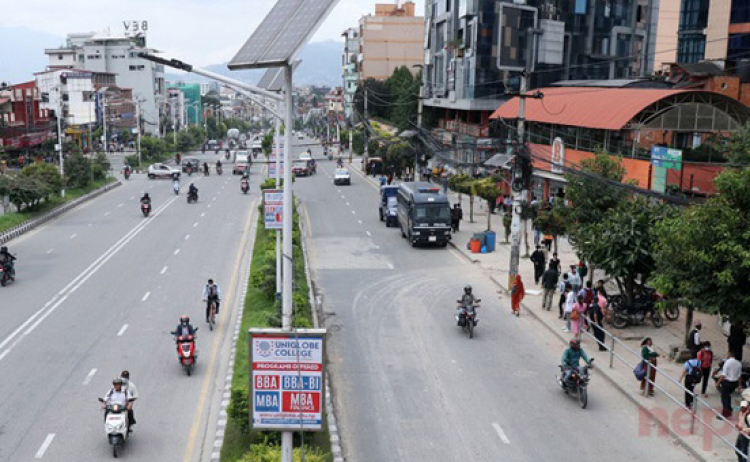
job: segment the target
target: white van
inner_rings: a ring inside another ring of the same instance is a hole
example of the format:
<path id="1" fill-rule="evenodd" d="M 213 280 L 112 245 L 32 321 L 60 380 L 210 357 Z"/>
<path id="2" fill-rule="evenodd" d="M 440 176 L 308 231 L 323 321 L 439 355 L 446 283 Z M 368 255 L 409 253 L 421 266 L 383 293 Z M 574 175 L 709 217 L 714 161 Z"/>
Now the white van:
<path id="1" fill-rule="evenodd" d="M 236 151 L 235 156 L 235 161 L 233 169 L 233 174 L 243 174 L 247 172 L 249 173 L 250 165 L 251 162 L 249 154 L 247 151 Z"/>

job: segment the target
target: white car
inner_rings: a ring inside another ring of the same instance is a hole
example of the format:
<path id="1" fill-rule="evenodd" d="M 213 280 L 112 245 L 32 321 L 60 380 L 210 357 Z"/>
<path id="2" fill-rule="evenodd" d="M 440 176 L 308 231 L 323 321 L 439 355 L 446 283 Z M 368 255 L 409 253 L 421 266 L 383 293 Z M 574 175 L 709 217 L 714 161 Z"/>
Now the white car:
<path id="1" fill-rule="evenodd" d="M 346 185 L 351 185 L 351 181 L 349 172 L 345 169 L 336 169 L 334 176 L 334 180 L 333 181 L 335 185 L 345 184 Z"/>
<path id="2" fill-rule="evenodd" d="M 300 154 L 299 159 L 301 161 L 308 161 L 312 160 L 312 156 L 308 153 L 306 152 L 302 152 L 304 153 Z"/>
<path id="3" fill-rule="evenodd" d="M 171 167 L 165 164 L 160 163 L 156 163 L 149 166 L 148 171 L 148 179 L 163 178 L 170 178 L 176 175 L 179 177 L 181 173 L 180 170 Z"/>

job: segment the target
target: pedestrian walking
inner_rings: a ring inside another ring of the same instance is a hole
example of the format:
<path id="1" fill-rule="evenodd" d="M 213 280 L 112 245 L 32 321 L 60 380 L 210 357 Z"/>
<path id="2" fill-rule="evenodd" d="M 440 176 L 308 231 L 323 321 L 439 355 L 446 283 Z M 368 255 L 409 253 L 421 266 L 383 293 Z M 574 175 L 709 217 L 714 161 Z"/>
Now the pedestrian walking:
<path id="1" fill-rule="evenodd" d="M 581 281 L 582 286 L 583 282 L 588 274 L 588 268 L 584 261 L 580 260 L 578 264 L 577 271 Z"/>
<path id="2" fill-rule="evenodd" d="M 550 265 L 548 269 L 544 272 L 542 276 L 543 298 L 543 309 L 550 311 L 555 290 L 557 286 L 559 278 L 559 274 L 554 266 Z"/>
<path id="3" fill-rule="evenodd" d="M 554 237 L 552 234 L 546 233 L 548 234 L 544 234 L 543 241 L 543 243 L 548 253 L 549 251 L 550 253 Z"/>
<path id="4" fill-rule="evenodd" d="M 561 272 L 561 265 L 559 257 L 558 259 L 558 255 L 556 252 L 552 254 L 552 258 L 550 260 L 550 266 L 554 265 L 559 274 L 560 270 Z"/>
<path id="5" fill-rule="evenodd" d="M 733 322 L 730 328 L 730 333 L 728 339 L 728 348 L 730 351 L 734 351 L 734 356 L 740 363 L 742 362 L 744 346 L 746 342 L 745 323 L 741 321 Z"/>
<path id="6" fill-rule="evenodd" d="M 573 334 L 576 339 L 580 339 L 581 334 L 583 329 L 585 325 L 585 314 L 587 310 L 587 306 L 584 302 L 583 296 L 578 295 L 575 303 L 570 314 L 571 321 Z"/>
<path id="7" fill-rule="evenodd" d="M 541 245 L 536 245 L 536 250 L 531 254 L 530 259 L 534 266 L 534 276 L 535 284 L 538 285 L 544 271 L 545 257 L 544 253 L 541 249 Z"/>
<path id="8" fill-rule="evenodd" d="M 559 312 L 559 319 L 563 319 L 564 315 L 564 309 L 566 301 L 567 295 L 566 288 L 570 286 L 568 282 L 568 275 L 564 274 L 562 279 L 559 283 L 559 288 L 560 296 L 558 304 Z M 552 264 L 549 265 L 552 267 Z"/>
<path id="9" fill-rule="evenodd" d="M 597 284 L 594 290 L 596 297 L 603 297 L 606 303 L 602 304 L 600 300 L 600 306 L 602 310 L 605 323 L 609 318 L 609 299 L 608 295 L 604 286 L 604 281 L 600 279 L 597 282 Z"/>
<path id="10" fill-rule="evenodd" d="M 564 312 L 565 324 L 562 329 L 566 333 L 571 333 L 571 315 L 573 308 L 576 303 L 576 298 L 575 293 L 569 283 L 565 289 L 565 295 L 566 299 L 564 308 Z"/>
<path id="11" fill-rule="evenodd" d="M 578 274 L 577 270 L 576 265 L 570 265 L 570 271 L 567 273 L 569 282 L 571 284 L 573 291 L 577 294 L 581 287 L 581 280 Z"/>
<path id="12" fill-rule="evenodd" d="M 641 354 L 642 360 L 650 365 L 647 376 L 641 382 L 641 391 L 646 393 L 649 396 L 654 396 L 653 387 L 655 382 L 656 374 L 657 359 L 659 355 L 652 347 L 653 343 L 651 339 L 648 337 L 641 342 Z"/>
<path id="13" fill-rule="evenodd" d="M 738 462 L 747 462 L 748 458 L 748 449 L 750 445 L 750 403 L 746 400 L 741 401 L 737 425 L 738 435 L 735 445 L 739 452 L 738 457 Z"/>
<path id="14" fill-rule="evenodd" d="M 691 330 L 688 336 L 687 346 L 691 353 L 692 354 L 697 354 L 697 352 L 701 347 L 701 342 L 700 333 L 702 326 L 701 321 L 696 322 L 693 330 Z"/>
<path id="15" fill-rule="evenodd" d="M 680 381 L 684 381 L 684 385 L 686 390 L 684 394 L 684 401 L 687 408 L 692 409 L 694 398 L 694 388 L 702 380 L 702 371 L 701 362 L 697 357 L 697 353 L 693 352 L 690 359 L 687 360 L 684 364 L 682 373 L 680 377 Z"/>
<path id="16" fill-rule="evenodd" d="M 523 282 L 520 274 L 516 274 L 514 285 L 511 290 L 511 306 L 513 313 L 518 317 L 520 314 L 520 307 L 521 303 L 525 296 L 525 291 Z"/>
<path id="17" fill-rule="evenodd" d="M 595 300 L 590 309 L 590 317 L 593 322 L 592 329 L 593 327 L 593 333 L 598 343 L 598 347 L 599 351 L 607 351 L 605 344 L 604 346 L 605 334 L 603 328 L 604 317 L 603 306 L 606 306 L 607 302 L 603 296 L 599 296 Z"/>
<path id="18" fill-rule="evenodd" d="M 719 376 L 717 383 L 717 387 L 720 391 L 722 404 L 722 416 L 728 419 L 732 416 L 731 396 L 734 391 L 738 389 L 742 391 L 740 384 L 740 380 L 742 371 L 742 364 L 736 359 L 733 351 L 730 351 L 728 357 L 725 361 Z"/>
<path id="19" fill-rule="evenodd" d="M 460 203 L 456 203 L 451 210 L 451 226 L 454 233 L 459 232 L 460 224 L 461 219 L 462 221 L 463 216 L 463 212 Z"/>
<path id="20" fill-rule="evenodd" d="M 698 353 L 697 357 L 701 361 L 702 377 L 702 387 L 701 392 L 704 398 L 708 397 L 707 396 L 707 389 L 709 378 L 711 374 L 711 370 L 713 358 L 713 352 L 711 349 L 711 344 L 708 340 L 702 343 L 702 347 Z"/>

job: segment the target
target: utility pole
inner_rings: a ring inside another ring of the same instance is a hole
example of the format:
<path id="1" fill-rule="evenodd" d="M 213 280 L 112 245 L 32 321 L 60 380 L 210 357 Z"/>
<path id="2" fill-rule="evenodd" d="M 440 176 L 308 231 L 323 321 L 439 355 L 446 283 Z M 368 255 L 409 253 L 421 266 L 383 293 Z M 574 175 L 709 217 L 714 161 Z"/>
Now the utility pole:
<path id="1" fill-rule="evenodd" d="M 517 128 L 517 144 L 514 155 L 513 163 L 511 187 L 513 194 L 511 233 L 511 247 L 508 289 L 514 286 L 516 276 L 519 272 L 520 249 L 521 239 L 521 214 L 524 202 L 527 198 L 528 176 L 524 166 L 526 162 L 530 163 L 530 160 L 522 159 L 526 154 L 525 143 L 525 122 L 526 98 L 542 98 L 543 94 L 526 95 L 529 75 L 525 69 L 521 76 L 519 99 L 519 110 Z"/>
<path id="2" fill-rule="evenodd" d="M 102 93 L 102 113 L 103 129 L 104 145 L 104 149 L 105 155 L 108 155 L 108 148 L 107 125 L 107 116 L 106 97 L 106 93 Z"/>
<path id="3" fill-rule="evenodd" d="M 336 124 L 337 146 L 337 158 L 342 156 L 341 155 L 341 147 L 340 130 L 340 126 L 338 122 L 338 118 L 337 117 Z"/>
<path id="4" fill-rule="evenodd" d="M 176 138 L 177 128 L 177 121 L 176 117 L 177 113 L 176 105 L 176 101 L 172 101 L 171 108 L 172 115 L 173 121 L 173 143 L 176 147 L 177 142 Z"/>
<path id="5" fill-rule="evenodd" d="M 364 162 L 363 166 L 367 165 L 368 155 L 369 155 L 368 148 L 369 141 L 368 122 L 368 91 L 366 87 L 364 90 L 364 124 L 363 122 L 364 130 L 364 158 L 363 162 Z M 365 167 L 365 171 L 367 170 Z"/>
<path id="6" fill-rule="evenodd" d="M 420 132 L 422 128 L 423 114 L 423 106 L 424 86 L 420 84 L 419 94 L 418 109 L 417 122 L 418 132 Z M 415 159 L 414 170 L 413 181 L 418 181 L 419 157 L 419 153 L 415 151 Z"/>
<path id="7" fill-rule="evenodd" d="M 353 163 L 352 162 L 353 156 L 353 127 L 351 128 L 349 132 L 349 164 Z"/>
<path id="8" fill-rule="evenodd" d="M 64 175 L 63 143 L 61 122 L 62 112 L 62 92 L 58 86 L 58 110 L 56 116 L 57 122 L 58 142 L 57 147 L 61 178 L 63 178 L 63 185 L 61 191 L 61 197 L 65 198 Z"/>
<path id="9" fill-rule="evenodd" d="M 280 127 L 281 123 L 280 118 L 275 118 L 275 134 L 274 138 L 275 142 L 275 185 L 277 190 L 281 188 L 281 174 L 280 169 L 282 152 L 280 139 L 281 135 Z M 282 287 L 282 269 L 281 234 L 278 228 L 275 233 L 276 235 L 276 292 L 277 298 L 281 297 Z"/>
<path id="10" fill-rule="evenodd" d="M 292 130 L 293 122 L 292 117 L 293 105 L 292 64 L 285 64 L 285 121 L 284 144 L 284 166 L 283 207 L 283 258 L 282 315 L 282 327 L 284 331 L 293 331 L 292 320 L 293 307 L 292 303 L 293 265 L 292 225 L 293 219 L 293 192 L 291 170 Z M 285 430 L 282 434 L 282 447 L 281 462 L 293 462 L 293 432 Z"/>
<path id="11" fill-rule="evenodd" d="M 141 167 L 142 160 L 141 155 L 141 134 L 140 111 L 140 100 L 136 98 L 136 118 L 137 140 L 137 149 L 139 169 Z"/>

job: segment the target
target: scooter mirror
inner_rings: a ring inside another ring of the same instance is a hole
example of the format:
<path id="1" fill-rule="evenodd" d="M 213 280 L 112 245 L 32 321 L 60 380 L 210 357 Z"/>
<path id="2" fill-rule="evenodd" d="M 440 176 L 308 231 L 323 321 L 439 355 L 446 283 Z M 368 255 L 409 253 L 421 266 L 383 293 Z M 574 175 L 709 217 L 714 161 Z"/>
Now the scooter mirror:
<path id="1" fill-rule="evenodd" d="M 100 397 L 99 396 L 98 401 L 103 403 L 106 401 L 102 398 Z"/>

